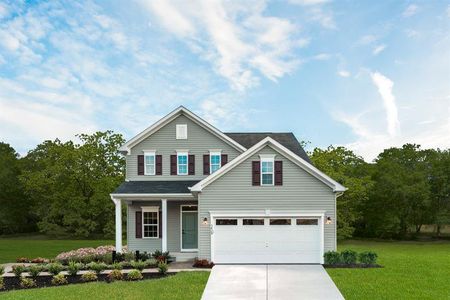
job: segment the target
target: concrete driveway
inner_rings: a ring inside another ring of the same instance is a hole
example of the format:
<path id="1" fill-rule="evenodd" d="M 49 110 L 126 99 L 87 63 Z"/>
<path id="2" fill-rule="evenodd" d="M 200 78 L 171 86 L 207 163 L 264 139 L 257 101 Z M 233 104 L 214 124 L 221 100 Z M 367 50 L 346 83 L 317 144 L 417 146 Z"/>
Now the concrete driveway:
<path id="1" fill-rule="evenodd" d="M 258 300 L 269 299 L 273 300 L 277 299 L 324 299 L 329 300 L 340 299 L 344 299 L 337 287 L 321 265 L 217 265 L 212 270 L 201 300 L 240 299 L 247 299 Z"/>

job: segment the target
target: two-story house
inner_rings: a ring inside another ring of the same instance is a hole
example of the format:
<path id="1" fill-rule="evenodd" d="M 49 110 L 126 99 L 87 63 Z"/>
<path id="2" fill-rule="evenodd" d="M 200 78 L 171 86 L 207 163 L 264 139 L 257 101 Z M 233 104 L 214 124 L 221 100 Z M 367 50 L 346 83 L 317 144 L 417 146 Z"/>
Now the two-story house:
<path id="1" fill-rule="evenodd" d="M 324 251 L 336 249 L 336 198 L 345 191 L 344 187 L 313 166 L 304 150 L 292 133 L 224 133 L 219 130 L 184 107 L 179 107 L 123 145 L 120 150 L 126 157 L 126 180 L 110 195 L 116 206 L 116 247 L 119 252 L 122 248 L 122 202 L 127 206 L 127 244 L 129 249 L 151 252 L 157 250 L 168 251 L 179 261 L 197 257 L 219 263 L 322 263 Z"/>

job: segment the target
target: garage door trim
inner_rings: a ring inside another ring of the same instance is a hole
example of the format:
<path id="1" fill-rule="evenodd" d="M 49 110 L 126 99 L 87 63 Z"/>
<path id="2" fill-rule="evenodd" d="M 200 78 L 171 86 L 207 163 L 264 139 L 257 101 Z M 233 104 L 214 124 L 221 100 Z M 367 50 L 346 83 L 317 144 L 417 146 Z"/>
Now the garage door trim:
<path id="1" fill-rule="evenodd" d="M 264 212 L 246 211 L 240 211 L 218 212 L 210 212 L 210 216 L 211 240 L 210 245 L 211 261 L 214 262 L 214 246 L 215 218 L 232 218 L 255 217 L 267 218 L 274 217 L 278 218 L 281 217 L 288 217 L 292 218 L 303 217 L 313 217 L 318 218 L 319 222 L 320 230 L 319 229 L 320 235 L 320 263 L 323 264 L 325 259 L 323 258 L 324 252 L 324 229 L 325 211 L 312 211 L 294 212 L 292 211 L 288 212 L 282 211 L 265 210 Z"/>

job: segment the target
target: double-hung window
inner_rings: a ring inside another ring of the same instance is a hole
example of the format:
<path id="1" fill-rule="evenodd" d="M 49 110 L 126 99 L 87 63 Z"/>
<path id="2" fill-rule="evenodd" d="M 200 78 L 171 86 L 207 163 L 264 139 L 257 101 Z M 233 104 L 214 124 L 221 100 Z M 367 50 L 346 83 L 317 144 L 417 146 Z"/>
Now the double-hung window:
<path id="1" fill-rule="evenodd" d="M 188 153 L 186 152 L 178 152 L 177 155 L 177 174 L 180 175 L 188 175 Z"/>
<path id="2" fill-rule="evenodd" d="M 142 210 L 142 222 L 143 230 L 142 230 L 144 239 L 145 238 L 158 238 L 159 236 L 159 207 L 143 207 Z"/>
<path id="3" fill-rule="evenodd" d="M 274 185 L 274 158 L 273 156 L 269 157 L 265 157 L 261 156 L 261 185 Z"/>
<path id="4" fill-rule="evenodd" d="M 155 175 L 155 168 L 156 170 L 155 164 L 156 166 L 155 159 L 155 152 L 144 152 L 144 174 L 147 175 Z"/>
<path id="5" fill-rule="evenodd" d="M 210 174 L 211 174 L 218 170 L 221 166 L 221 153 L 219 152 L 210 152 Z"/>

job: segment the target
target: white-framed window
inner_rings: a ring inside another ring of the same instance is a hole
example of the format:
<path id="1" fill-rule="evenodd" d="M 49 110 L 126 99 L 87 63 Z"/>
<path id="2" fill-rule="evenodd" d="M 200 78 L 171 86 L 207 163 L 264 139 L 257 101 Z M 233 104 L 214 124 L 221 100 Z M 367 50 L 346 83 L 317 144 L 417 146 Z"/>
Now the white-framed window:
<path id="1" fill-rule="evenodd" d="M 142 207 L 142 228 L 143 238 L 159 238 L 159 207 Z"/>
<path id="2" fill-rule="evenodd" d="M 274 185 L 274 156 L 261 156 L 261 185 Z"/>
<path id="3" fill-rule="evenodd" d="M 176 127 L 176 139 L 187 139 L 187 124 L 177 124 Z"/>
<path id="4" fill-rule="evenodd" d="M 144 174 L 147 175 L 155 175 L 156 163 L 155 152 L 151 151 L 147 152 L 148 151 L 144 151 Z"/>
<path id="5" fill-rule="evenodd" d="M 177 175 L 188 175 L 188 153 L 186 152 L 178 152 L 177 155 Z"/>
<path id="6" fill-rule="evenodd" d="M 221 166 L 221 152 L 210 152 L 210 174 L 211 174 L 218 170 Z"/>

